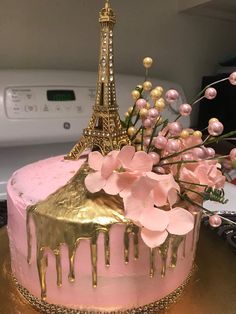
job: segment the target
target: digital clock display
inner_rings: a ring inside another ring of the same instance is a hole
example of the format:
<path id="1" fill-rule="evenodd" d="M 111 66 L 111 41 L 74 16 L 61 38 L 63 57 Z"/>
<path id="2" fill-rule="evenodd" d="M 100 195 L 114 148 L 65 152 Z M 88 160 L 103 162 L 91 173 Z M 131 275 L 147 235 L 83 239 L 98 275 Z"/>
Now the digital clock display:
<path id="1" fill-rule="evenodd" d="M 75 101 L 76 99 L 75 94 L 73 90 L 48 90 L 47 93 L 47 100 L 50 101 L 62 101 L 60 102 L 67 101 Z"/>

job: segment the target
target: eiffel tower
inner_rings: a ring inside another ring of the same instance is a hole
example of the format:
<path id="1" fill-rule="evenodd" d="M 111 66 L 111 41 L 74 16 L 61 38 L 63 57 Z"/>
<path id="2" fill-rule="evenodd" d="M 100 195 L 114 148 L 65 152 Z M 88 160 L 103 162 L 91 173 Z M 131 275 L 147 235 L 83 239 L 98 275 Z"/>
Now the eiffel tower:
<path id="1" fill-rule="evenodd" d="M 97 149 L 104 155 L 113 150 L 119 150 L 121 147 L 130 143 L 127 133 L 122 127 L 118 111 L 118 106 L 116 100 L 116 93 L 114 75 L 114 60 L 113 37 L 113 29 L 116 22 L 116 17 L 110 6 L 109 0 L 105 0 L 105 7 L 100 11 L 99 22 L 101 26 L 101 36 L 100 55 L 96 98 L 92 116 L 86 129 L 84 129 L 83 134 L 79 141 L 65 158 L 68 159 L 74 160 L 78 159 L 82 152 L 86 149 Z"/>

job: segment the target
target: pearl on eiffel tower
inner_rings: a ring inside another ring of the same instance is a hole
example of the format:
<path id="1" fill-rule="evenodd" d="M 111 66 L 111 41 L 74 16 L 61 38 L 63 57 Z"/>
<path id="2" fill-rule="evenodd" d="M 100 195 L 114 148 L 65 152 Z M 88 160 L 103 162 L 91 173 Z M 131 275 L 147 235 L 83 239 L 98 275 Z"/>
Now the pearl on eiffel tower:
<path id="1" fill-rule="evenodd" d="M 133 99 L 136 100 L 140 98 L 140 92 L 136 90 L 133 90 L 131 94 Z"/>
<path id="2" fill-rule="evenodd" d="M 153 59 L 149 57 L 145 57 L 143 60 L 143 64 L 146 69 L 150 68 L 151 67 L 153 63 Z"/>
<path id="3" fill-rule="evenodd" d="M 143 89 L 146 91 L 150 91 L 152 88 L 152 83 L 149 81 L 145 81 L 143 84 Z"/>

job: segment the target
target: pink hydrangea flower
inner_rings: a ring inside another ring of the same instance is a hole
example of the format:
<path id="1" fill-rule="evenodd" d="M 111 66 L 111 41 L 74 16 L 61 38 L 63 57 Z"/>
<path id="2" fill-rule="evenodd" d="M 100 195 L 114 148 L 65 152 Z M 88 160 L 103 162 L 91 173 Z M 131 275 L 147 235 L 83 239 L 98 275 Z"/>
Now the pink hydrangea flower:
<path id="1" fill-rule="evenodd" d="M 205 160 L 195 164 L 193 164 L 190 166 L 186 165 L 181 167 L 180 175 L 180 179 L 184 181 L 203 184 L 215 188 L 223 188 L 226 179 L 218 168 L 218 165 L 217 161 L 209 161 Z"/>
<path id="2" fill-rule="evenodd" d="M 140 199 L 136 198 L 131 194 L 124 199 L 124 203 L 126 211 L 126 217 L 134 221 L 138 225 L 142 227 L 141 236 L 146 245 L 152 248 L 159 246 L 164 243 L 168 235 L 169 234 L 180 235 L 184 235 L 188 233 L 193 229 L 194 225 L 194 219 L 192 214 L 183 208 L 177 207 L 169 211 L 162 210 L 154 206 L 154 202 L 151 192 L 148 197 Z"/>
<path id="3" fill-rule="evenodd" d="M 119 195 L 123 196 L 128 193 L 130 188 L 135 181 L 146 172 L 151 172 L 153 167 L 153 161 L 151 157 L 145 152 L 141 151 L 139 152 L 135 152 L 135 148 L 131 146 L 125 146 L 119 151 L 114 151 L 110 152 L 107 156 L 102 156 L 102 154 L 98 152 L 91 152 L 89 155 L 88 161 L 90 168 L 95 171 L 86 177 L 85 182 L 86 187 L 91 193 L 95 193 L 103 189 L 107 194 L 114 195 L 121 194 Z"/>
<path id="4" fill-rule="evenodd" d="M 146 152 L 136 152 L 133 146 L 126 146 L 119 151 L 112 151 L 107 156 L 103 156 L 98 152 L 91 152 L 88 161 L 90 168 L 95 171 L 91 173 L 85 178 L 85 184 L 87 188 L 91 193 L 95 193 L 103 189 L 107 194 L 114 195 L 120 194 L 123 198 L 126 217 L 134 221 L 138 226 L 142 227 L 141 235 L 145 243 L 150 247 L 156 247 L 164 243 L 169 233 L 179 235 L 184 235 L 191 231 L 193 227 L 193 217 L 187 210 L 177 207 L 168 211 L 158 208 L 167 205 L 172 208 L 178 199 L 179 185 L 176 183 L 172 174 L 160 175 L 152 172 L 153 164 L 152 158 Z"/>
<path id="5" fill-rule="evenodd" d="M 143 199 L 147 199 L 151 194 L 151 199 L 153 200 L 153 204 L 159 207 L 167 205 L 171 206 L 176 203 L 180 189 L 179 185 L 176 182 L 172 174 L 163 175 L 159 175 L 153 172 L 147 172 L 144 176 L 140 177 L 130 188 L 130 195 L 138 201 L 142 201 Z"/>
<path id="6" fill-rule="evenodd" d="M 157 222 L 158 216 L 155 212 L 148 217 L 142 217 L 143 227 L 141 232 L 141 236 L 146 245 L 150 247 L 150 248 L 154 248 L 159 246 L 164 243 L 167 238 L 169 234 L 182 236 L 187 234 L 194 229 L 194 218 L 192 214 L 187 210 L 180 207 L 177 207 L 169 211 L 161 211 L 166 214 L 165 221 L 166 226 L 164 230 L 160 230 L 160 227 Z M 148 224 L 149 221 L 153 221 L 152 225 Z M 156 207 L 155 210 L 159 210 Z"/>

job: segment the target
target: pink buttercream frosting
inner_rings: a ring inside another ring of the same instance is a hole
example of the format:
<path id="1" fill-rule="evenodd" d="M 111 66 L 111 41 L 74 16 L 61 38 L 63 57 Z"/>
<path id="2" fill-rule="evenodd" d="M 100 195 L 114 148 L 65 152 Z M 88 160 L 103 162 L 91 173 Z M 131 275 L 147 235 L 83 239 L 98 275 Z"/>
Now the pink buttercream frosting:
<path id="1" fill-rule="evenodd" d="M 134 249 L 131 240 L 130 260 L 129 264 L 124 264 L 124 237 L 125 225 L 114 225 L 110 232 L 111 262 L 110 267 L 105 266 L 104 255 L 104 241 L 102 233 L 98 241 L 98 288 L 93 288 L 91 282 L 91 260 L 89 243 L 87 240 L 81 241 L 75 259 L 76 279 L 73 284 L 68 281 L 69 264 L 67 247 L 63 244 L 61 252 L 62 274 L 63 274 L 62 287 L 58 287 L 56 279 L 55 258 L 50 250 L 48 254 L 47 287 L 47 302 L 78 309 L 85 308 L 95 310 L 116 310 L 138 307 L 159 300 L 170 293 L 183 283 L 191 270 L 196 243 L 192 247 L 193 232 L 189 233 L 187 237 L 184 256 L 183 244 L 179 247 L 178 256 L 178 262 L 176 268 L 170 268 L 170 253 L 168 257 L 166 276 L 162 278 L 160 272 L 162 263 L 161 256 L 157 254 L 156 264 L 157 268 L 154 278 L 149 277 L 150 264 L 149 259 L 150 250 L 144 243 L 141 238 L 139 246 L 140 256 L 138 260 L 134 259 Z M 83 157 L 77 161 L 66 161 L 63 157 L 59 156 L 40 161 L 22 168 L 14 173 L 8 184 L 8 211 L 9 215 L 8 226 L 8 231 L 10 243 L 12 270 L 19 283 L 30 291 L 30 293 L 40 298 L 40 287 L 36 259 L 36 241 L 34 233 L 32 238 L 33 246 L 32 262 L 29 266 L 27 259 L 26 207 L 45 199 L 52 193 L 66 184 L 70 180 L 85 161 Z"/>

